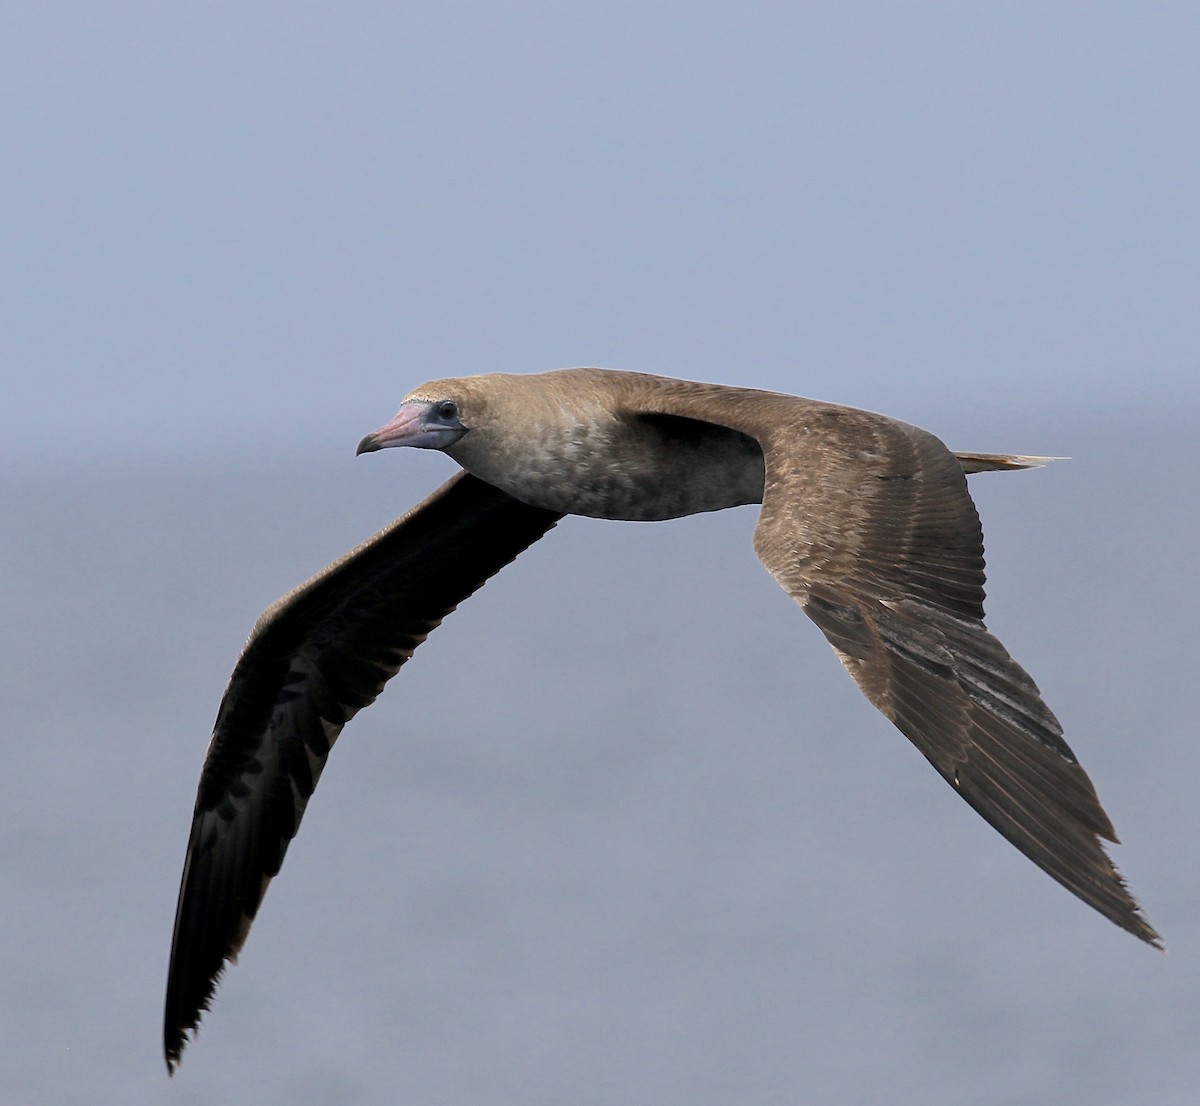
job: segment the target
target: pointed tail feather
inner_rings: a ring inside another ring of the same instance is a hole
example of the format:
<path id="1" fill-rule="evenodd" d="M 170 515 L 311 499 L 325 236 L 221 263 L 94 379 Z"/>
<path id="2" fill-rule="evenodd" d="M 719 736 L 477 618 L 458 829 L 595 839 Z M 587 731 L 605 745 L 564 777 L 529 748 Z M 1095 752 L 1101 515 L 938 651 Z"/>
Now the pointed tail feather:
<path id="1" fill-rule="evenodd" d="M 965 473 L 969 474 L 986 471 L 1007 471 L 1040 467 L 1046 463 L 1068 458 L 1056 457 L 956 452 L 955 456 L 963 467 Z"/>

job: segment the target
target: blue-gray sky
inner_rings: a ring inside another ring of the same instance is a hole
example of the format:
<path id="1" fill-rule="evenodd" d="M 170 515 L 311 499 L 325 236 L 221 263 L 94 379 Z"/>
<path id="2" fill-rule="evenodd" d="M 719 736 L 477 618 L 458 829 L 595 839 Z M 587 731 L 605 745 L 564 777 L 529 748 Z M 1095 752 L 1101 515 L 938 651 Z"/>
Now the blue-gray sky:
<path id="1" fill-rule="evenodd" d="M 3 65 L 3 360 L 9 380 L 0 429 L 3 452 L 167 450 L 346 424 L 352 437 L 415 382 L 450 373 L 599 364 L 791 390 L 922 418 L 933 408 L 1086 407 L 1198 399 L 1196 308 L 1200 286 L 1197 10 L 1190 4 L 616 4 L 13 5 L 7 10 Z"/>
<path id="2" fill-rule="evenodd" d="M 8 5 L 0 51 L 0 296 L 0 518 L 0 680 L 8 726 L 0 792 L 0 1083 L 16 1102 L 535 1103 L 831 1102 L 1191 1106 L 1200 1076 L 1200 876 L 1194 707 L 1200 374 L 1200 10 L 1193 4 L 405 4 Z M 398 452 L 354 460 L 352 447 L 426 377 L 588 363 L 768 387 L 881 410 L 927 426 L 960 448 L 1070 454 L 1072 463 L 972 481 L 988 533 L 990 624 L 1039 681 L 1123 834 L 1117 857 L 1172 951 L 1155 955 L 1078 904 L 985 827 L 857 693 L 818 634 L 754 561 L 751 509 L 653 528 L 569 520 L 455 614 L 337 746 L 297 842 L 177 1079 L 167 1085 L 157 1044 L 171 920 L 196 780 L 224 681 L 259 610 L 422 496 L 453 469 L 444 458 Z"/>

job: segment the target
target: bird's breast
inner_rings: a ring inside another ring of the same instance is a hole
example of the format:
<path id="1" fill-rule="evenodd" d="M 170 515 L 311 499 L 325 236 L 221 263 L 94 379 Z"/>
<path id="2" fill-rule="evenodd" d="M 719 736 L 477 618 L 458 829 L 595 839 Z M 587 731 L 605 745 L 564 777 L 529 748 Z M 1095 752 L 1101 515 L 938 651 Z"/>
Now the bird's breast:
<path id="1" fill-rule="evenodd" d="M 528 504 L 563 513 L 630 521 L 656 521 L 761 501 L 764 482 L 763 454 L 752 438 L 728 429 L 688 420 L 654 417 L 548 426 L 525 438 L 517 447 L 473 457 L 469 450 L 455 456 L 470 472 Z"/>

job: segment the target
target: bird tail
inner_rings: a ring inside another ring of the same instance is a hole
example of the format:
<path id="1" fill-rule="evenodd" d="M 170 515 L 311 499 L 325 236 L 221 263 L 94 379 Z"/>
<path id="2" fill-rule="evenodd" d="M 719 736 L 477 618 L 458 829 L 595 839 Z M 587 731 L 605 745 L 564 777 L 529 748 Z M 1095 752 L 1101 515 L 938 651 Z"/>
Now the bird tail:
<path id="1" fill-rule="evenodd" d="M 967 474 L 988 471 L 1006 471 L 1039 467 L 1048 462 L 1068 459 L 1059 457 L 1055 457 L 957 452 L 954 454 Z"/>

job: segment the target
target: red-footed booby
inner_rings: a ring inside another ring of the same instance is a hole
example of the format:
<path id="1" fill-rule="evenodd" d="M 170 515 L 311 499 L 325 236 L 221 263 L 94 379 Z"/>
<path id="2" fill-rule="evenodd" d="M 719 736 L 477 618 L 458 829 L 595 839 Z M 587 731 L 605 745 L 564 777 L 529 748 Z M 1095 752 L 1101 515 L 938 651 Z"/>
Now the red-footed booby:
<path id="1" fill-rule="evenodd" d="M 172 1071 L 225 966 L 239 951 L 343 725 L 371 701 L 445 615 L 568 514 L 647 522 L 761 502 L 753 545 L 765 567 L 822 631 L 860 688 L 967 802 L 1039 867 L 1114 923 L 1159 948 L 1160 941 L 1101 845 L 1118 839 L 1094 789 L 1033 682 L 984 625 L 984 563 L 981 527 L 964 474 L 1031 467 L 1044 458 L 952 452 L 930 433 L 885 416 L 783 394 L 597 369 L 571 369 L 537 375 L 490 375 L 428 382 L 407 396 L 394 420 L 361 441 L 359 453 L 403 446 L 442 450 L 464 469 L 409 513 L 269 608 L 253 629 L 222 700 L 200 781 L 179 896 L 167 991 L 164 1048 Z"/>

